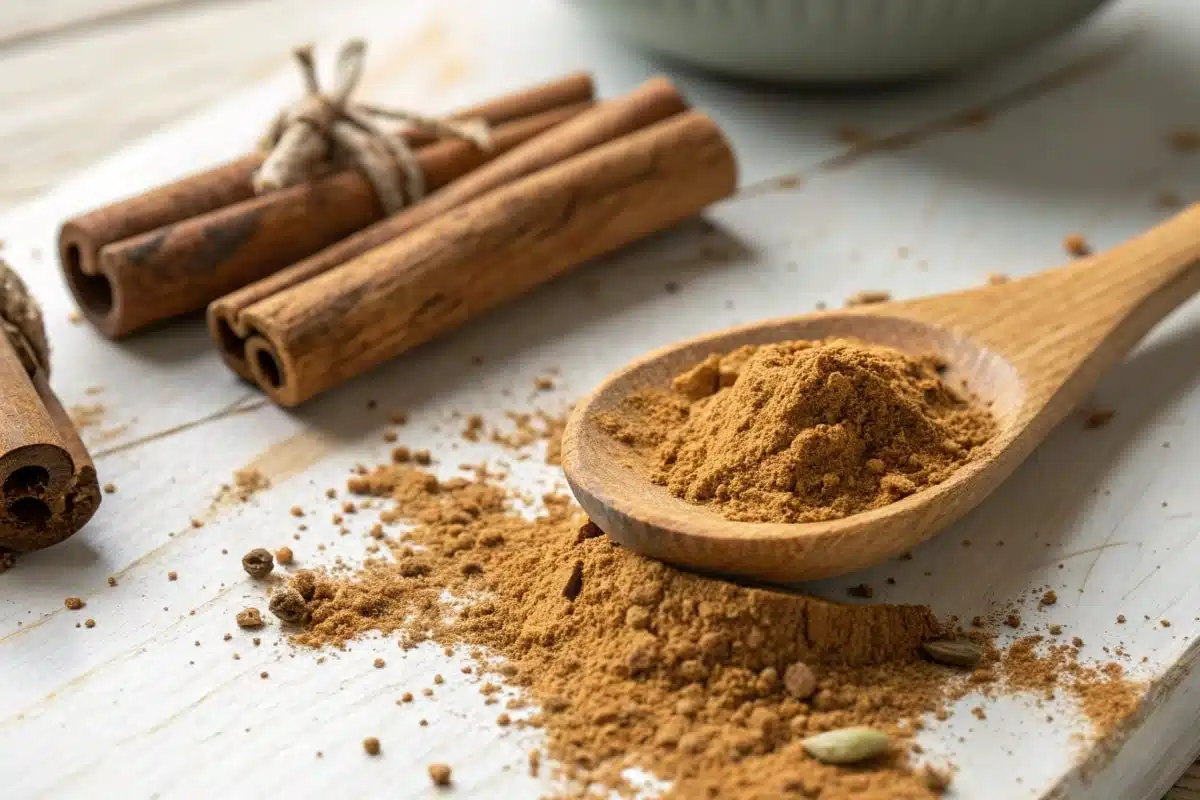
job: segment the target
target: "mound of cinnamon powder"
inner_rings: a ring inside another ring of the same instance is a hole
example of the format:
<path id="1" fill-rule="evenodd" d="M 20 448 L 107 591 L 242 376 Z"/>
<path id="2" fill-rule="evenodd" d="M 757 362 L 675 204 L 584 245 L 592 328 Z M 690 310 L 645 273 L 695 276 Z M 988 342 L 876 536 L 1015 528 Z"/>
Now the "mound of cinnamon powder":
<path id="1" fill-rule="evenodd" d="M 643 455 L 639 461 L 652 479 L 687 501 L 712 506 L 730 520 L 754 522 L 810 522 L 834 519 L 877 508 L 941 482 L 970 460 L 996 430 L 991 412 L 951 388 L 939 376 L 939 364 L 934 357 L 914 358 L 892 348 L 842 339 L 746 346 L 725 355 L 713 355 L 673 380 L 672 389 L 635 391 L 617 410 L 598 415 L 599 426 Z"/>
<path id="2" fill-rule="evenodd" d="M 308 604 L 310 623 L 292 639 L 306 646 L 340 645 L 370 630 L 395 634 L 406 647 L 429 639 L 444 647 L 464 647 L 475 657 L 482 702 L 496 702 L 500 685 L 518 690 L 521 698 L 504 706 L 507 726 L 543 728 L 550 765 L 572 797 L 582 785 L 629 792 L 626 769 L 635 766 L 673 784 L 668 796 L 762 798 L 790 796 L 876 800 L 935 797 L 918 755 L 910 757 L 908 744 L 922 717 L 943 707 L 959 672 L 921 660 L 920 643 L 945 633 L 929 609 L 915 606 L 846 606 L 798 594 L 754 588 L 691 574 L 628 552 L 605 537 L 566 496 L 547 495 L 545 514 L 532 520 L 512 509 L 513 493 L 484 479 L 442 479 L 412 466 L 397 463 L 349 479 L 350 491 L 392 500 L 381 520 L 412 525 L 399 539 L 387 539 L 394 560 L 373 559 L 356 576 L 302 572 L 291 579 Z M 805 754 L 800 741 L 816 732 L 867 724 L 890 734 L 893 744 L 887 756 L 850 768 L 823 764 Z M 815 677 L 815 691 L 798 698 L 786 677 L 797 662 L 808 665 Z"/>

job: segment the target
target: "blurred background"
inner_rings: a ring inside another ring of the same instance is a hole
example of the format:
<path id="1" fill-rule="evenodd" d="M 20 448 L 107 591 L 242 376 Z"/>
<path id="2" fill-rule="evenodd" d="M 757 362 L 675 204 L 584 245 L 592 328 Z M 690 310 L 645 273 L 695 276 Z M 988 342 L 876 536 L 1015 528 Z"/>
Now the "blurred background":
<path id="1" fill-rule="evenodd" d="M 5 0 L 0 3 L 0 171 L 0 213 L 40 193 L 68 175 L 156 129 L 261 78 L 286 64 L 288 51 L 298 43 L 317 39 L 337 17 L 395 13 L 397 0 L 85 0 Z"/>

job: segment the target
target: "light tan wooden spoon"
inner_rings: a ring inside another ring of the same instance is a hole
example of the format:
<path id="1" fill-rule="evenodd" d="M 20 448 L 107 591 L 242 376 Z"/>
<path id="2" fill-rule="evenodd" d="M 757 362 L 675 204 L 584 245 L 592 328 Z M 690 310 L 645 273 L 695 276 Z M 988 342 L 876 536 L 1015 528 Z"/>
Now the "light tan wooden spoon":
<path id="1" fill-rule="evenodd" d="M 770 320 L 716 332 L 658 350 L 614 374 L 576 407 L 565 429 L 562 464 L 577 500 L 600 528 L 623 545 L 654 558 L 696 569 L 782 581 L 813 579 L 854 571 L 901 553 L 947 526 L 985 499 L 1086 396 L 1101 377 L 1161 319 L 1200 289 L 1200 207 L 1198 203 L 1156 228 L 1108 252 L 1009 283 L 913 300 Z M 964 378 L 981 400 L 991 403 L 999 425 L 997 436 L 970 462 L 944 482 L 879 509 L 828 522 L 799 524 L 729 522 L 712 509 L 683 501 L 628 467 L 630 452 L 595 425 L 594 414 L 614 408 L 632 389 L 669 386 L 671 378 L 714 353 L 725 353 L 741 345 L 830 337 L 851 337 L 917 354 L 937 352 L 950 364 L 949 380 Z"/>

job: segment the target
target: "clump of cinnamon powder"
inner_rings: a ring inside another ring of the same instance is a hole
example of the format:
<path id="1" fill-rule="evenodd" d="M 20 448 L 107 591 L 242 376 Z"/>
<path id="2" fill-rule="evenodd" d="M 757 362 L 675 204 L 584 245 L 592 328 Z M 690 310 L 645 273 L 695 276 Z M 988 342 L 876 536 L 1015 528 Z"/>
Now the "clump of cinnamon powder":
<path id="1" fill-rule="evenodd" d="M 908 743 L 922 715 L 942 708 L 959 673 L 920 659 L 920 643 L 944 633 L 928 608 L 911 606 L 849 606 L 697 576 L 636 555 L 607 539 L 565 496 L 547 496 L 545 515 L 531 520 L 510 507 L 510 492 L 485 480 L 443 479 L 400 463 L 349 479 L 350 491 L 394 500 L 382 520 L 415 525 L 401 538 L 389 541 L 394 561 L 370 560 L 357 576 L 307 575 L 309 623 L 293 640 L 309 646 L 340 645 L 370 630 L 398 634 L 406 646 L 430 639 L 443 646 L 466 646 L 479 655 L 479 678 L 519 689 L 523 699 L 510 708 L 511 724 L 544 728 L 548 754 L 570 787 L 589 784 L 628 791 L 624 769 L 636 766 L 672 783 L 671 796 L 776 797 L 790 793 L 826 798 L 930 798 L 935 796 L 918 764 L 909 764 Z M 870 725 L 892 736 L 892 750 L 883 758 L 851 768 L 823 765 L 805 754 L 799 742 L 809 735 L 852 725 Z M 801 699 L 789 691 L 786 675 L 799 662 L 814 672 L 815 692 Z"/>
<path id="2" fill-rule="evenodd" d="M 745 346 L 725 355 L 713 355 L 673 380 L 672 389 L 635 391 L 617 410 L 598 415 L 597 422 L 605 430 L 640 453 L 651 478 L 688 502 L 711 505 L 729 520 L 754 522 L 812 522 L 834 519 L 877 508 L 941 482 L 969 460 L 996 431 L 991 412 L 955 391 L 939 377 L 936 358 L 912 358 L 892 348 L 840 339 Z"/>

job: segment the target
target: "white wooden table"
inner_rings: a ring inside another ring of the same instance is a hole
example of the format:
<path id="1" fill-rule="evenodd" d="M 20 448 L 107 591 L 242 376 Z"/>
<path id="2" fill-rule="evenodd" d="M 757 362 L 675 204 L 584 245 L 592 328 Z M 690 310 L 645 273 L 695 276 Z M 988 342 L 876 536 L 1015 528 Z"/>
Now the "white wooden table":
<path id="1" fill-rule="evenodd" d="M 902 297 L 980 284 L 990 272 L 1027 273 L 1062 262 L 1061 239 L 1076 230 L 1104 248 L 1162 220 L 1160 193 L 1200 201 L 1200 156 L 1171 152 L 1166 134 L 1200 120 L 1200 6 L 1189 0 L 1125 1 L 1064 41 L 965 80 L 893 93 L 817 96 L 725 84 L 655 62 L 610 40 L 555 0 L 356 0 L 335 4 L 309 0 L 42 0 L 0 8 L 0 191 L 2 251 L 43 297 L 55 353 L 54 385 L 67 405 L 103 403 L 104 416 L 85 432 L 102 477 L 118 485 L 86 532 L 0 576 L 0 749 L 5 797 L 267 797 L 285 775 L 295 796 L 396 797 L 430 792 L 422 765 L 437 759 L 453 764 L 459 796 L 527 796 L 544 790 L 519 767 L 535 734 L 497 730 L 469 682 L 452 680 L 425 711 L 399 712 L 391 700 L 454 664 L 433 648 L 398 661 L 393 643 L 369 640 L 317 667 L 313 653 L 291 651 L 270 628 L 261 647 L 221 641 L 237 609 L 260 594 L 243 579 L 237 557 L 249 547 L 291 545 L 306 564 L 363 555 L 359 537 L 338 537 L 318 521 L 295 543 L 290 505 L 314 506 L 323 487 L 340 484 L 349 464 L 384 460 L 386 410 L 410 410 L 409 444 L 445 449 L 448 435 L 434 429 L 453 409 L 498 417 L 516 404 L 502 390 L 526 387 L 548 365 L 564 369 L 561 390 L 540 403 L 553 412 L 645 348 L 727 324 L 836 304 L 860 289 L 886 289 Z M 366 94 L 435 111 L 572 69 L 592 69 L 607 94 L 666 68 L 726 126 L 741 159 L 743 192 L 711 213 L 716 236 L 690 226 L 579 272 L 290 414 L 267 405 L 223 369 L 195 320 L 117 346 L 68 321 L 71 306 L 51 257 L 56 224 L 69 214 L 228 157 L 246 146 L 267 116 L 297 90 L 285 50 L 312 37 L 333 43 L 349 33 L 372 37 Z M 1200 619 L 1200 501 L 1195 490 L 1200 469 L 1200 304 L 1193 302 L 1165 322 L 1097 391 L 1095 404 L 1116 409 L 1114 422 L 1098 432 L 1067 422 L 982 509 L 917 551 L 913 561 L 874 571 L 809 588 L 834 595 L 864 579 L 881 589 L 877 600 L 922 602 L 966 618 L 1049 583 L 1061 598 L 1047 618 L 1087 641 L 1086 654 L 1122 644 L 1153 695 L 1119 752 L 1071 741 L 1084 726 L 1064 707 L 1050 726 L 1025 697 L 988 701 L 987 729 L 963 713 L 926 731 L 924 745 L 958 763 L 957 797 L 1159 798 L 1200 751 L 1200 672 L 1195 668 Z M 271 476 L 274 487 L 246 506 L 210 507 L 217 485 L 250 464 Z M 833 133 L 841 125 L 866 130 L 894 146 L 851 159 Z M 364 763 L 359 742 L 370 734 L 391 744 L 383 761 Z M 1173 800 L 1200 799 L 1200 768 L 1167 792 Z M 82 616 L 62 608 L 67 595 L 84 596 L 96 629 L 75 629 Z M 496 455 L 488 446 L 460 444 L 457 461 Z M 550 468 L 523 472 L 522 481 L 547 486 L 558 478 Z M 989 112 L 983 127 L 961 123 L 971 108 Z M 482 370 L 464 369 L 474 353 L 486 357 Z"/>

